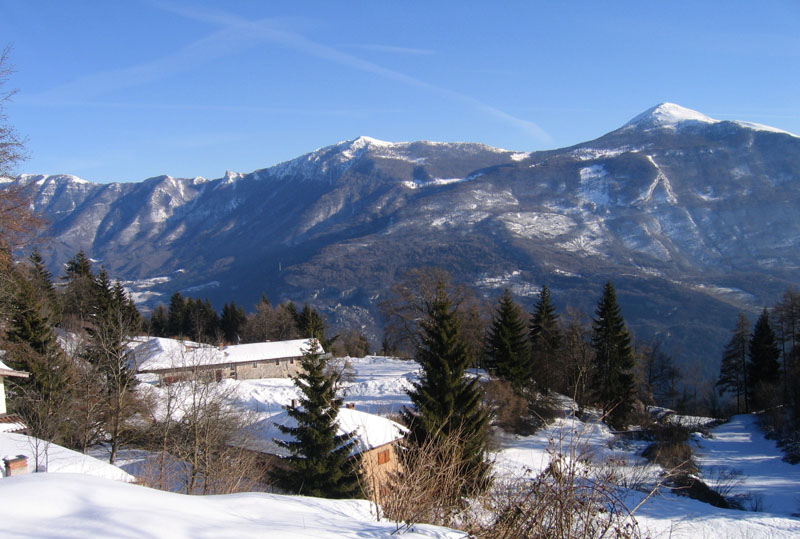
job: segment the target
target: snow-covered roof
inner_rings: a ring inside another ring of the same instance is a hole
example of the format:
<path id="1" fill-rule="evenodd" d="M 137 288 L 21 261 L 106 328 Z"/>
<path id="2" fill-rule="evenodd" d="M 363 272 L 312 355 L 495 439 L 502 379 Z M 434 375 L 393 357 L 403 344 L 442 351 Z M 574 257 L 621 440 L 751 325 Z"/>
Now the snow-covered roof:
<path id="1" fill-rule="evenodd" d="M 38 471 L 52 473 L 75 473 L 91 475 L 108 479 L 127 482 L 133 482 L 135 478 L 120 468 L 92 457 L 56 444 L 43 441 L 36 438 L 21 434 L 7 433 L 0 433 L 0 459 L 11 458 L 21 455 L 28 457 L 28 471 L 32 473 L 37 469 L 36 455 L 38 450 L 39 457 Z"/>
<path id="2" fill-rule="evenodd" d="M 354 432 L 355 447 L 352 454 L 359 454 L 396 441 L 402 438 L 407 431 L 405 427 L 384 417 L 349 408 L 342 407 L 337 417 L 339 435 Z M 251 450 L 281 456 L 289 456 L 289 452 L 284 448 L 278 445 L 274 440 L 293 441 L 293 437 L 280 431 L 277 425 L 297 427 L 296 421 L 285 410 L 268 418 L 255 423 L 244 431 L 240 446 Z"/>
<path id="3" fill-rule="evenodd" d="M 23 422 L 21 417 L 15 414 L 5 415 L 0 414 L 0 433 L 19 432 L 28 429 L 27 425 Z"/>
<path id="4" fill-rule="evenodd" d="M 144 372 L 235 363 L 239 363 L 300 357 L 311 348 L 313 339 L 300 339 L 226 346 L 224 348 L 187 341 L 155 337 L 133 348 L 139 372 Z"/>
<path id="5" fill-rule="evenodd" d="M 27 378 L 29 375 L 29 373 L 15 370 L 9 367 L 0 360 L 0 376 L 5 377 L 11 377 L 9 376 Z"/>

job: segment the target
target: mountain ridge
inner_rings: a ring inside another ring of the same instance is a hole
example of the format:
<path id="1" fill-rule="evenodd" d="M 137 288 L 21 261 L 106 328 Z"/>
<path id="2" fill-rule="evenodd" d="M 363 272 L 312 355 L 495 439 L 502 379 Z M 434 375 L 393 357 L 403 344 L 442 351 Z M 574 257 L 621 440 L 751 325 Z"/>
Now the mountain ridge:
<path id="1" fill-rule="evenodd" d="M 42 249 L 55 272 L 81 247 L 121 278 L 150 306 L 178 289 L 206 293 L 216 302 L 233 300 L 248 306 L 266 292 L 271 299 L 314 300 L 336 324 L 363 326 L 376 341 L 381 319 L 376 306 L 391 282 L 410 266 L 441 265 L 491 299 L 507 286 L 527 305 L 533 303 L 538 286 L 548 283 L 561 307 L 571 303 L 590 313 L 602 282 L 611 278 L 629 304 L 625 316 L 641 337 L 663 336 L 683 345 L 703 338 L 709 344 L 698 355 L 707 356 L 725 339 L 738 310 L 771 304 L 786 286 L 800 281 L 800 221 L 800 137 L 712 118 L 673 104 L 660 104 L 601 137 L 563 149 L 527 152 L 505 150 L 475 143 L 387 142 L 365 136 L 327 146 L 277 165 L 247 173 L 228 172 L 219 179 L 156 177 L 137 183 L 115 184 L 72 183 L 63 177 L 25 177 L 36 189 L 34 206 L 52 219 L 47 234 L 56 240 Z M 690 327 L 675 314 L 688 302 Z"/>

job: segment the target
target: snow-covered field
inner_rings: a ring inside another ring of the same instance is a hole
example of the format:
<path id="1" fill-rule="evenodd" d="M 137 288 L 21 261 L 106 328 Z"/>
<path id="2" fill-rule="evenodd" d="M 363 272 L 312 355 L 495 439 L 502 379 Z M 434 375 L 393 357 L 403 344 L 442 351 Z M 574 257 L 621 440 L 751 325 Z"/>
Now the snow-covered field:
<path id="1" fill-rule="evenodd" d="M 85 475 L 83 470 L 63 469 L 64 475 L 38 474 L 0 479 L 0 520 L 5 537 L 202 537 L 251 536 L 284 537 L 385 537 L 396 531 L 396 524 L 375 521 L 368 501 L 334 501 L 256 493 L 221 496 L 185 496 Z M 752 416 L 737 416 L 730 422 L 714 428 L 707 439 L 695 434 L 693 441 L 702 476 L 712 486 L 719 477 L 736 477 L 731 493 L 743 499 L 746 494 L 762 512 L 717 509 L 664 488 L 641 504 L 633 515 L 645 536 L 698 538 L 711 537 L 800 537 L 800 519 L 791 515 L 800 509 L 800 467 L 786 464 L 774 443 L 764 438 Z M 656 483 L 661 470 L 639 457 L 645 442 L 619 442 L 603 424 L 595 421 L 583 422 L 569 414 L 532 436 L 499 435 L 492 457 L 498 478 L 527 478 L 547 467 L 549 447 L 573 448 L 597 464 L 611 460 L 621 468 L 625 483 L 640 489 L 619 491 L 630 509 L 644 501 L 648 487 Z M 349 360 L 354 372 L 345 386 L 345 401 L 355 403 L 357 410 L 391 415 L 410 402 L 405 392 L 417 377 L 416 363 L 383 356 Z M 275 414 L 299 395 L 290 380 L 282 379 L 227 381 L 221 382 L 222 390 L 241 406 L 265 418 Z M 417 526 L 400 534 L 409 537 L 463 537 L 462 533 L 429 526 Z M 1 456 L 14 455 L 17 450 L 0 441 Z M 703 418 L 674 418 L 679 422 L 703 422 Z M 159 388 L 148 386 L 146 390 L 158 392 Z M 128 463 L 135 463 L 134 451 Z"/>
<path id="2" fill-rule="evenodd" d="M 339 501 L 258 493 L 217 496 L 186 496 L 79 474 L 33 474 L 26 476 L 6 478 L 0 481 L 0 520 L 2 537 L 75 538 L 99 537 L 142 538 L 148 537 L 181 538 L 269 537 L 274 538 L 346 538 L 389 537 L 397 526 L 389 522 L 376 522 L 370 511 L 370 503 L 362 500 Z M 465 534 L 431 526 L 415 526 L 405 537 L 457 538 Z"/>

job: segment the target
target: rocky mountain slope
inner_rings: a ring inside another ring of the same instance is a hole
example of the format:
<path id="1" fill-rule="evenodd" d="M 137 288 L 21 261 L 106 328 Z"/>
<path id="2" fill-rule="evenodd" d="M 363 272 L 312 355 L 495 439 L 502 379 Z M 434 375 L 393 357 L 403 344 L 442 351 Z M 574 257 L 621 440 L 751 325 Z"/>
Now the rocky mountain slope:
<path id="1" fill-rule="evenodd" d="M 81 247 L 128 283 L 144 303 L 164 302 L 173 291 L 250 305 L 264 292 L 273 300 L 289 297 L 322 305 L 333 323 L 359 322 L 371 330 L 380 326 L 375 306 L 401 270 L 422 265 L 440 265 L 493 299 L 507 286 L 530 307 L 541 284 L 549 285 L 559 306 L 575 305 L 591 315 L 605 279 L 616 283 L 624 314 L 638 337 L 664 336 L 668 349 L 688 360 L 700 360 L 712 371 L 739 309 L 754 310 L 773 303 L 788 285 L 800 282 L 800 137 L 772 128 L 741 122 L 716 120 L 668 102 L 651 109 L 601 138 L 565 149 L 521 154 L 477 144 L 420 142 L 392 143 L 363 137 L 324 148 L 284 163 L 247 174 L 229 173 L 217 180 L 158 177 L 131 184 L 94 184 L 73 177 L 23 175 L 13 181 L 32 186 L 36 206 L 51 222 L 42 251 L 56 270 Z"/>

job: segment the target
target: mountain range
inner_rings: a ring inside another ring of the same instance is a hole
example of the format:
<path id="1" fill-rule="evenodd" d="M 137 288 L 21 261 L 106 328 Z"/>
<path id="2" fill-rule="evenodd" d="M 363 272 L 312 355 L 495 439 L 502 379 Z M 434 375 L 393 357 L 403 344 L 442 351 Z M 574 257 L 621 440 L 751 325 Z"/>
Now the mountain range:
<path id="1" fill-rule="evenodd" d="M 157 177 L 134 183 L 93 183 L 68 175 L 23 175 L 8 181 L 31 187 L 35 209 L 49 220 L 41 250 L 55 274 L 80 248 L 122 280 L 144 307 L 167 301 L 172 292 L 211 299 L 217 307 L 229 300 L 251 307 L 264 291 L 273 302 L 288 298 L 317 305 L 335 327 L 359 325 L 377 342 L 382 322 L 376 305 L 405 268 L 438 265 L 491 300 L 508 288 L 530 309 L 542 284 L 547 284 L 558 307 L 576 306 L 591 316 L 605 280 L 614 281 L 625 317 L 637 338 L 661 337 L 667 351 L 711 374 L 740 310 L 752 313 L 773 304 L 787 287 L 800 282 L 800 137 L 774 128 L 745 122 L 721 121 L 666 102 L 652 108 L 602 137 L 560 150 L 515 152 L 472 143 L 410 142 L 394 143 L 363 137 L 329 146 L 278 165 L 248 173 L 228 172 L 220 179 Z"/>

